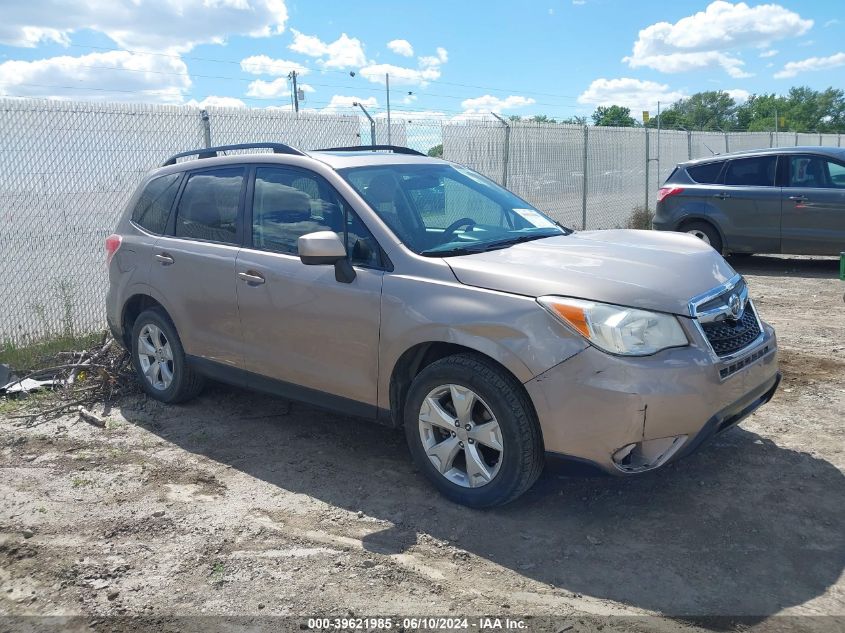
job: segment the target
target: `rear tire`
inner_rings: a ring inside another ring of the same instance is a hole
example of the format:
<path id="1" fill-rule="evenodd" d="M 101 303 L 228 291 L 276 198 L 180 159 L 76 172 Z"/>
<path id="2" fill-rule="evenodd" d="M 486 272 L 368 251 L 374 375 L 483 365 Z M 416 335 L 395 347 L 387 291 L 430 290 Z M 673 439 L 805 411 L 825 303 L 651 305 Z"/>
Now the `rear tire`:
<path id="1" fill-rule="evenodd" d="M 719 233 L 713 225 L 707 222 L 701 221 L 694 221 L 688 223 L 683 226 L 682 231 L 695 236 L 711 246 L 715 250 L 722 255 L 723 249 L 723 244 L 722 239 Z"/>
<path id="2" fill-rule="evenodd" d="M 404 410 L 404 423 L 407 442 L 416 465 L 442 494 L 454 502 L 477 508 L 500 505 L 510 502 L 528 490 L 540 476 L 544 461 L 544 450 L 540 428 L 531 402 L 519 383 L 501 367 L 481 356 L 473 354 L 459 354 L 436 361 L 421 371 L 410 387 Z"/>
<path id="3" fill-rule="evenodd" d="M 204 386 L 204 379 L 189 366 L 182 345 L 175 328 L 166 314 L 161 310 L 153 308 L 144 311 L 138 316 L 133 325 L 131 339 L 131 353 L 132 363 L 141 387 L 151 397 L 164 403 L 173 404 L 187 401 L 197 396 Z"/>

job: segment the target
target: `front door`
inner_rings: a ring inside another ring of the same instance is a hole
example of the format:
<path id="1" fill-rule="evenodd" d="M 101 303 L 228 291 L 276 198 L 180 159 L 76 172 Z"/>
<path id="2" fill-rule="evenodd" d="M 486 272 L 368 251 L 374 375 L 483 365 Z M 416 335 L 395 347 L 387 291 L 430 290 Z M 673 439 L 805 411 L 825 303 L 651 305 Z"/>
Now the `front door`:
<path id="1" fill-rule="evenodd" d="M 783 253 L 822 255 L 835 255 L 845 250 L 845 163 L 814 155 L 787 155 L 785 159 L 787 164 L 783 194 Z"/>
<path id="2" fill-rule="evenodd" d="M 154 295 L 164 303 L 175 325 L 186 354 L 237 367 L 242 367 L 241 346 L 235 280 L 235 263 L 240 241 L 239 210 L 245 187 L 245 169 L 241 167 L 226 167 L 201 170 L 189 173 L 166 234 L 158 238 L 151 252 L 152 262 L 150 281 Z"/>
<path id="3" fill-rule="evenodd" d="M 378 356 L 382 278 L 380 250 L 370 234 L 327 181 L 316 173 L 301 168 L 268 165 L 255 167 L 253 185 L 247 203 L 247 246 L 238 255 L 236 267 L 239 278 L 237 288 L 246 370 L 312 391 L 310 399 L 319 402 L 330 395 L 370 405 L 374 414 L 377 400 Z M 347 237 L 347 246 L 357 277 L 350 283 L 337 282 L 333 266 L 306 266 L 299 260 L 297 245 L 298 236 L 326 229 Z"/>

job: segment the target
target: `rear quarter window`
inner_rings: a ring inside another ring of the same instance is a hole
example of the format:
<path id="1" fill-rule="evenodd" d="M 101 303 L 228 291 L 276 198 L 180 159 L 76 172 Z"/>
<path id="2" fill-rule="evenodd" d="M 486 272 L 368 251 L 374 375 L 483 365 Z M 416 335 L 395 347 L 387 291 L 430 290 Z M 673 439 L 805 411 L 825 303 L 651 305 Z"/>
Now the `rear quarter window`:
<path id="1" fill-rule="evenodd" d="M 687 168 L 687 171 L 692 180 L 700 184 L 718 184 L 720 174 L 724 165 L 724 161 L 716 161 L 718 162 L 707 163 L 694 166 Z"/>
<path id="2" fill-rule="evenodd" d="M 776 156 L 761 156 L 755 157 L 731 160 L 725 172 L 724 185 L 747 186 L 774 186 L 776 166 Z"/>
<path id="3" fill-rule="evenodd" d="M 182 173 L 177 173 L 155 178 L 147 183 L 132 212 L 131 220 L 140 227 L 154 234 L 163 234 L 168 221 L 170 212 L 178 190 Z"/>

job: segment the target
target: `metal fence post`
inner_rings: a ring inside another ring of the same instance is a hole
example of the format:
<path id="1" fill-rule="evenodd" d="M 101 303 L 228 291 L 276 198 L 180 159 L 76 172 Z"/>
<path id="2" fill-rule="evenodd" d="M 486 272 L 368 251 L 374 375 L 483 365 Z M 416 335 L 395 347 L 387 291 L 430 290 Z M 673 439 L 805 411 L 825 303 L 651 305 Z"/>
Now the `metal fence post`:
<path id="1" fill-rule="evenodd" d="M 502 186 L 507 188 L 507 181 L 510 147 L 510 137 L 511 127 L 506 120 L 494 112 L 490 113 L 505 126 L 505 133 L 503 151 L 503 163 Z"/>
<path id="2" fill-rule="evenodd" d="M 796 146 L 796 148 L 799 144 L 798 138 L 798 134 L 796 131 L 795 136 L 794 146 Z"/>
<path id="3" fill-rule="evenodd" d="M 582 230 L 586 230 L 587 224 L 587 206 L 588 184 L 588 127 L 585 123 L 583 127 L 583 161 L 582 196 Z"/>
<path id="4" fill-rule="evenodd" d="M 725 140 L 725 152 L 728 153 L 730 152 L 729 141 L 729 135 L 726 131 L 724 134 Z"/>
<path id="5" fill-rule="evenodd" d="M 771 148 L 775 147 L 774 142 L 774 132 L 771 132 L 770 130 L 769 135 L 770 140 L 769 147 Z"/>
<path id="6" fill-rule="evenodd" d="M 203 131 L 204 144 L 206 148 L 211 147 L 211 142 L 210 119 L 209 114 L 207 110 L 203 109 L 200 113 L 201 117 L 201 123 Z"/>
<path id="7" fill-rule="evenodd" d="M 688 152 L 688 160 L 691 160 L 693 158 L 692 149 L 692 132 L 689 130 L 687 130 Z"/>
<path id="8" fill-rule="evenodd" d="M 645 136 L 645 197 L 644 210 L 648 210 L 649 206 L 649 183 L 650 161 L 649 132 L 648 128 L 644 128 Z"/>

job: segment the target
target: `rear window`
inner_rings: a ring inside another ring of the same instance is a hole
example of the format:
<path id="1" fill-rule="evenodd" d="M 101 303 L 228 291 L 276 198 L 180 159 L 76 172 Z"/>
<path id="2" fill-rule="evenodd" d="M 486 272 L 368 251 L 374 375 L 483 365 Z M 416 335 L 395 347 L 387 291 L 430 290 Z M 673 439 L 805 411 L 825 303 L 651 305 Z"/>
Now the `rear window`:
<path id="1" fill-rule="evenodd" d="M 688 174 L 696 183 L 705 184 L 716 184 L 719 180 L 719 176 L 725 161 L 718 161 L 694 166 L 687 169 Z"/>
<path id="2" fill-rule="evenodd" d="M 150 181 L 146 186 L 133 210 L 131 218 L 133 222 L 151 233 L 160 234 L 164 233 L 169 217 L 170 211 L 178 190 L 181 174 L 177 173 L 156 178 Z"/>
<path id="3" fill-rule="evenodd" d="M 237 243 L 237 222 L 241 188 L 244 180 L 244 170 L 240 167 L 211 170 L 190 174 L 178 206 L 175 231 L 175 236 L 231 244 Z"/>
<path id="4" fill-rule="evenodd" d="M 757 186 L 773 186 L 775 181 L 776 161 L 776 156 L 764 156 L 730 161 L 726 170 L 724 181 L 724 185 Z"/>

